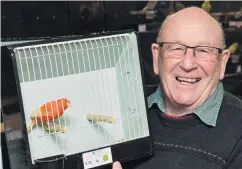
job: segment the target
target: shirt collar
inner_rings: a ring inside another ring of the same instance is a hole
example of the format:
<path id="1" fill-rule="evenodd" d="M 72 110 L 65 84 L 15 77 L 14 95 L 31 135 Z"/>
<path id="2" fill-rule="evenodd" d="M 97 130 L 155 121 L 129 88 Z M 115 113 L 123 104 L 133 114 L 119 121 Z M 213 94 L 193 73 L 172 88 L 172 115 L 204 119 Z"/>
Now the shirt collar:
<path id="1" fill-rule="evenodd" d="M 223 98 L 224 90 L 222 83 L 223 82 L 219 82 L 214 93 L 200 106 L 193 111 L 193 113 L 197 115 L 205 124 L 210 125 L 214 127 L 216 126 L 216 123 L 219 112 L 220 107 L 222 103 Z M 163 92 L 161 86 L 162 85 L 159 85 L 155 92 L 147 98 L 148 104 L 149 109 L 153 104 L 157 104 L 159 108 L 162 112 L 165 112 L 165 104 Z"/>

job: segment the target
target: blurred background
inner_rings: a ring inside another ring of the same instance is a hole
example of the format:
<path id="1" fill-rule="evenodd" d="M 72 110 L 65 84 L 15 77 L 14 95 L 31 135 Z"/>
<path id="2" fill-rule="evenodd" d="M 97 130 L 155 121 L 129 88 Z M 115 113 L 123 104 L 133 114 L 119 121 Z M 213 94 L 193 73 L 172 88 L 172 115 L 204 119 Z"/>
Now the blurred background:
<path id="1" fill-rule="evenodd" d="M 28 1 L 24 2 L 18 1 L 1 1 L 1 48 L 6 44 L 13 42 L 30 40 L 47 39 L 66 36 L 71 36 L 95 33 L 107 31 L 117 31 L 121 30 L 132 29 L 138 32 L 141 54 L 144 61 L 144 83 L 149 93 L 154 90 L 159 82 L 157 78 L 153 73 L 152 62 L 152 57 L 150 47 L 151 43 L 155 42 L 156 37 L 161 24 L 166 16 L 189 6 L 197 6 L 202 8 L 208 12 L 221 23 L 225 33 L 227 47 L 231 52 L 231 56 L 228 63 L 226 71 L 226 76 L 223 81 L 225 89 L 242 100 L 242 15 L 242 1 L 209 1 L 204 1 L 126 1 L 63 1 L 59 2 L 55 1 L 48 2 Z M 20 111 L 17 97 L 17 93 L 13 69 L 9 60 L 3 50 L 1 50 L 1 111 L 8 114 L 14 128 L 19 128 L 16 124 L 19 119 L 15 118 L 14 114 Z M 10 169 L 8 158 L 4 132 L 1 131 L 1 143 L 3 163 L 3 169 Z"/>

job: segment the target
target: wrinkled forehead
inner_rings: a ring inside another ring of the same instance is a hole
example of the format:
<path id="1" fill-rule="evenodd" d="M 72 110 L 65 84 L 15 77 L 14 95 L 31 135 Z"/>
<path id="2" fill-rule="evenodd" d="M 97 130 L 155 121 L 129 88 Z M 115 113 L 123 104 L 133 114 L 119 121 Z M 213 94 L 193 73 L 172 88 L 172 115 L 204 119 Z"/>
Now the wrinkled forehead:
<path id="1" fill-rule="evenodd" d="M 176 42 L 191 46 L 195 46 L 202 45 L 212 46 L 222 48 L 223 46 L 223 34 L 220 28 L 217 24 L 210 21 L 204 22 L 198 20 L 194 21 L 184 20 L 180 20 L 172 19 L 165 24 L 162 29 L 161 32 L 160 40 L 163 41 Z"/>

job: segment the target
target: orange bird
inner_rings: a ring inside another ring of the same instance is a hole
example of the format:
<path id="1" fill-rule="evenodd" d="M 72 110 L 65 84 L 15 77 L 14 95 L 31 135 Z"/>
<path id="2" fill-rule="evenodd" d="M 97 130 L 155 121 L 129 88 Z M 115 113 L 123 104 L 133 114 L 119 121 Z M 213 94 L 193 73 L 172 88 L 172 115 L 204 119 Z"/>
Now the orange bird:
<path id="1" fill-rule="evenodd" d="M 70 107 L 70 102 L 69 100 L 65 98 L 62 98 L 60 99 L 48 102 L 38 108 L 33 112 L 32 112 L 30 116 L 32 121 L 30 126 L 27 127 L 27 132 L 29 133 L 34 126 L 38 123 L 40 122 L 47 123 L 56 119 L 63 115 L 64 111 L 69 107 Z"/>

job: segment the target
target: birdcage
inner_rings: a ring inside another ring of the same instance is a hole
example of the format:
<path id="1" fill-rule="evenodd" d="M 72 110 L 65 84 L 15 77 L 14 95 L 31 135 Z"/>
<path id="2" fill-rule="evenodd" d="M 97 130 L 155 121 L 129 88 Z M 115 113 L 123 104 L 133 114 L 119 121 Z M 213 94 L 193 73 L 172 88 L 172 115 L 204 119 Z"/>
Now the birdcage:
<path id="1" fill-rule="evenodd" d="M 108 165 L 117 160 L 122 162 L 141 157 L 146 156 L 151 154 L 151 145 L 147 115 L 147 110 L 142 77 L 142 62 L 139 51 L 138 34 L 132 31 L 107 32 L 81 36 L 69 37 L 18 44 L 8 46 L 9 54 L 12 58 L 14 67 L 19 100 L 21 104 L 21 114 L 23 126 L 24 144 L 23 150 L 26 154 L 25 164 L 29 167 L 42 166 L 47 169 L 50 164 L 58 166 L 67 169 L 70 163 L 78 168 L 83 168 L 85 169 Z"/>

